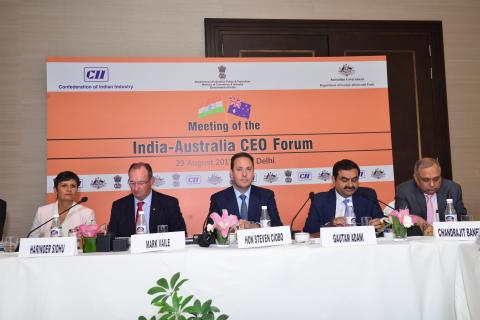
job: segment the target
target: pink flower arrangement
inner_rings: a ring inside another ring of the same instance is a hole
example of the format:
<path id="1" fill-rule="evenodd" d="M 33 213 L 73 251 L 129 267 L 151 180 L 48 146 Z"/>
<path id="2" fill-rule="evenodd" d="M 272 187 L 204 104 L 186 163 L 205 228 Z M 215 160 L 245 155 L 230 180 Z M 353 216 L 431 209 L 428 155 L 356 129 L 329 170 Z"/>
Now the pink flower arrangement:
<path id="1" fill-rule="evenodd" d="M 212 226 L 210 223 L 208 227 L 207 225 L 207 230 L 210 229 L 216 229 L 221 233 L 222 237 L 227 237 L 228 234 L 230 229 L 238 223 L 238 219 L 236 215 L 229 215 L 227 210 L 223 208 L 222 212 L 222 216 L 215 212 L 210 213 L 210 218 L 212 219 L 214 223 Z"/>
<path id="2" fill-rule="evenodd" d="M 100 229 L 100 225 L 94 224 L 88 224 L 90 225 L 83 224 L 78 227 L 78 231 L 79 230 L 82 237 L 91 238 L 96 237 Z"/>
<path id="3" fill-rule="evenodd" d="M 391 220 L 395 216 L 399 221 L 401 225 L 407 228 L 409 228 L 418 222 L 419 218 L 418 216 L 414 215 L 410 215 L 409 209 L 402 209 L 398 210 L 395 210 L 391 212 L 388 216 Z"/>

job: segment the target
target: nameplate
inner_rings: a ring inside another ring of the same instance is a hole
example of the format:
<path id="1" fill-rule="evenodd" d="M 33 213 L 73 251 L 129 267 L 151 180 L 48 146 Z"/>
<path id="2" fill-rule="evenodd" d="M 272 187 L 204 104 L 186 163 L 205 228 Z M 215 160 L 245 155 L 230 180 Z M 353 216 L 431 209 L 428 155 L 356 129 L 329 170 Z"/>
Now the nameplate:
<path id="1" fill-rule="evenodd" d="M 373 226 L 358 226 L 356 227 L 337 227 L 321 228 L 320 233 L 321 245 L 325 247 L 348 246 L 371 245 L 377 244 L 377 240 L 375 235 L 375 231 Z"/>
<path id="2" fill-rule="evenodd" d="M 177 232 L 156 233 L 137 235 L 132 235 L 131 240 L 130 253 L 139 253 L 157 251 L 179 249 L 185 248 L 185 231 L 179 231 Z"/>
<path id="3" fill-rule="evenodd" d="M 292 243 L 291 237 L 290 230 L 289 226 L 281 226 L 277 227 L 260 228 L 239 230 L 237 232 L 237 238 L 238 248 L 252 248 L 272 246 L 283 245 Z"/>
<path id="4" fill-rule="evenodd" d="M 433 222 L 434 235 L 435 239 L 446 240 L 466 240 L 475 241 L 476 237 L 480 234 L 480 221 L 467 221 L 463 222 Z"/>
<path id="5" fill-rule="evenodd" d="M 19 257 L 35 257 L 58 256 L 72 256 L 77 255 L 77 237 L 54 237 L 52 238 L 24 238 L 20 239 Z"/>

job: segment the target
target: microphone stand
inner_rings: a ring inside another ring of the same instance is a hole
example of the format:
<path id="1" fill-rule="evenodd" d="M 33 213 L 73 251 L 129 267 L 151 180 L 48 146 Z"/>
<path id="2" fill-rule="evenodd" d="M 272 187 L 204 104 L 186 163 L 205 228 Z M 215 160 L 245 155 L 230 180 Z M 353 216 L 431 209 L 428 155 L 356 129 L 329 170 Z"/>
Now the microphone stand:
<path id="1" fill-rule="evenodd" d="M 290 224 L 290 232 L 293 238 L 295 233 L 300 232 L 297 230 L 292 230 L 294 221 L 302 210 L 309 200 L 313 200 L 314 192 L 310 192 L 309 195 L 309 196 L 295 215 L 292 220 Z"/>
<path id="2" fill-rule="evenodd" d="M 88 201 L 88 197 L 82 197 L 78 203 L 76 203 L 60 213 L 59 212 L 59 216 L 63 215 L 71 209 L 78 205 L 87 201 Z M 26 238 L 30 238 L 29 237 L 32 233 L 40 228 L 50 222 L 55 218 L 53 217 L 38 226 L 31 230 L 26 237 Z"/>

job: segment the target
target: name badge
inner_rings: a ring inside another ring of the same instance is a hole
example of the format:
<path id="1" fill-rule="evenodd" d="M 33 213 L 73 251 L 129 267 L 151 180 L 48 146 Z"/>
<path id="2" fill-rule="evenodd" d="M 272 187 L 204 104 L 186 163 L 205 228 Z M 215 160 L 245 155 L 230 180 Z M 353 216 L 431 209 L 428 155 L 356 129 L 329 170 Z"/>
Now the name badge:
<path id="1" fill-rule="evenodd" d="M 54 237 L 52 238 L 24 238 L 20 239 L 19 257 L 34 257 L 57 256 L 72 256 L 77 255 L 77 237 Z"/>
<path id="2" fill-rule="evenodd" d="M 467 221 L 463 222 L 433 222 L 434 234 L 434 238 L 442 240 L 469 240 L 474 241 L 480 233 L 480 221 Z"/>
<path id="3" fill-rule="evenodd" d="M 290 244 L 292 243 L 291 237 L 290 230 L 288 226 L 278 226 L 280 227 L 259 228 L 253 229 L 237 230 L 237 238 L 238 248 L 251 248 L 271 246 Z"/>
<path id="4" fill-rule="evenodd" d="M 325 247 L 342 246 L 374 245 L 378 243 L 375 235 L 375 231 L 373 226 L 358 226 L 356 227 L 339 227 L 321 228 L 320 233 L 321 245 Z"/>
<path id="5" fill-rule="evenodd" d="M 137 235 L 131 235 L 131 244 L 130 253 L 139 253 L 157 251 L 179 249 L 185 248 L 185 231 L 180 231 L 176 232 L 156 233 Z"/>

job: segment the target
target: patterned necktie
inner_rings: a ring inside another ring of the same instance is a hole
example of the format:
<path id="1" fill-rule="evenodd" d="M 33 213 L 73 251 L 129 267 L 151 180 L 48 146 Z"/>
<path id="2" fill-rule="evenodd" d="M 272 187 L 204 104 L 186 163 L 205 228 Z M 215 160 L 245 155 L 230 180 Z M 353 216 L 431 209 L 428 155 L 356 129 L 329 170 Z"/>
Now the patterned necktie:
<path id="1" fill-rule="evenodd" d="M 427 221 L 429 224 L 433 224 L 434 220 L 435 214 L 433 206 L 433 202 L 432 199 L 433 195 L 426 195 L 427 214 Z"/>
<path id="2" fill-rule="evenodd" d="M 135 223 L 136 225 L 139 215 L 139 211 L 143 211 L 143 207 L 144 203 L 145 202 L 141 201 L 137 203 L 137 210 L 135 219 Z"/>
<path id="3" fill-rule="evenodd" d="M 240 214 L 240 218 L 244 220 L 248 220 L 248 214 L 247 205 L 245 199 L 246 199 L 246 195 L 244 194 L 242 194 L 238 197 L 240 197 L 242 201 L 241 206 Z"/>

